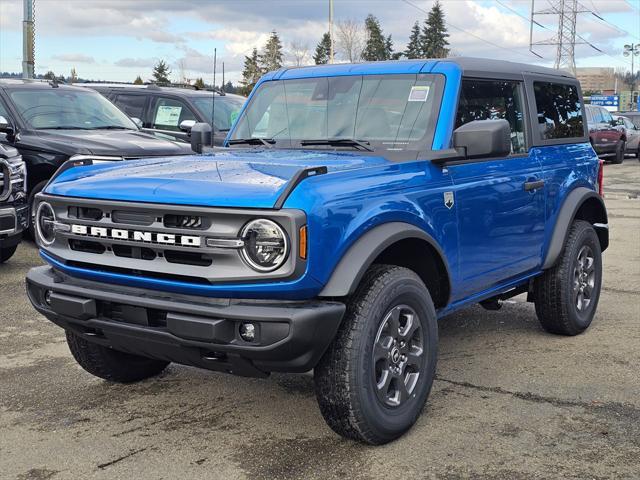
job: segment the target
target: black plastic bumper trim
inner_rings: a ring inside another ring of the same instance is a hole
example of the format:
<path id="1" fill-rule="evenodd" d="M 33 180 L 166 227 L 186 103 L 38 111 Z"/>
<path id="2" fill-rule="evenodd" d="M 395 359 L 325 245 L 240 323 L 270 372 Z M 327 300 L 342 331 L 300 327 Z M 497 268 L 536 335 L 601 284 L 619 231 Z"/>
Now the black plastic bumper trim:
<path id="1" fill-rule="evenodd" d="M 126 352 L 204 368 L 248 376 L 263 376 L 271 371 L 292 372 L 310 371 L 317 363 L 337 332 L 346 308 L 343 303 L 313 300 L 301 302 L 248 300 L 213 300 L 209 298 L 175 295 L 129 287 L 118 287 L 116 291 L 110 286 L 69 277 L 48 266 L 32 268 L 26 278 L 28 296 L 36 309 L 51 321 L 64 328 L 85 336 L 87 340 Z M 257 340 L 249 343 L 240 338 L 237 327 L 244 322 L 256 324 Z M 45 300 L 47 290 L 51 292 L 48 296 L 49 302 Z"/>

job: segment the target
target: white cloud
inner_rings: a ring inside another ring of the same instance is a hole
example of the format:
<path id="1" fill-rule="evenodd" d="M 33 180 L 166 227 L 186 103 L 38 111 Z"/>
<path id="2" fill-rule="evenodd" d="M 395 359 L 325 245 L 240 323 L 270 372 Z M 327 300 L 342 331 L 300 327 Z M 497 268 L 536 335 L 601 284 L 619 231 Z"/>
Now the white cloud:
<path id="1" fill-rule="evenodd" d="M 51 59 L 72 63 L 86 63 L 88 64 L 95 63 L 94 57 L 86 55 L 79 53 L 70 53 L 68 54 L 63 54 L 53 55 Z"/>
<path id="2" fill-rule="evenodd" d="M 114 65 L 121 67 L 132 68 L 146 68 L 153 67 L 157 63 L 157 59 L 151 58 L 123 58 L 114 62 Z"/>

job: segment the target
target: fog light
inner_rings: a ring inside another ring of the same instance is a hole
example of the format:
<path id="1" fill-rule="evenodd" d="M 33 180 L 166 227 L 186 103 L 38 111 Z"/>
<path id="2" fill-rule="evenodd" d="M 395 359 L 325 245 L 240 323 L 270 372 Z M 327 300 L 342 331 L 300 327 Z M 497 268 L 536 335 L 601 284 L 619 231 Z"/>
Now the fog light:
<path id="1" fill-rule="evenodd" d="M 256 329 L 254 324 L 250 323 L 243 323 L 240 325 L 239 332 L 241 337 L 244 341 L 251 342 L 255 340 L 256 334 Z"/>
<path id="2" fill-rule="evenodd" d="M 51 299 L 52 291 L 50 290 L 46 290 L 44 294 L 44 299 L 45 303 L 49 306 L 51 306 Z"/>

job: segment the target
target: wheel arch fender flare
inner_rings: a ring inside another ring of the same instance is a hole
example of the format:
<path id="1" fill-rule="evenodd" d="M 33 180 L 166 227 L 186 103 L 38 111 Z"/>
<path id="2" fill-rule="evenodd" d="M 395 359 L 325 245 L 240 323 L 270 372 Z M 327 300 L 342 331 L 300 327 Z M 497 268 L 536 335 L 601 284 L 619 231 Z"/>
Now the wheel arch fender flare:
<path id="1" fill-rule="evenodd" d="M 375 227 L 364 234 L 351 245 L 335 267 L 328 281 L 318 296 L 323 297 L 341 297 L 346 296 L 354 292 L 367 270 L 379 256 L 383 252 L 389 247 L 402 240 L 415 239 L 425 241 L 435 250 L 446 272 L 449 292 L 451 291 L 451 276 L 445 254 L 433 237 L 423 230 L 411 224 L 403 222 L 389 222 Z"/>
<path id="2" fill-rule="evenodd" d="M 567 196 L 557 216 L 551 239 L 542 266 L 542 270 L 550 268 L 556 263 L 562 251 L 572 223 L 576 218 L 588 221 L 593 225 L 598 236 L 602 251 L 607 249 L 609 242 L 608 217 L 604 202 L 599 194 L 587 187 L 576 187 Z"/>

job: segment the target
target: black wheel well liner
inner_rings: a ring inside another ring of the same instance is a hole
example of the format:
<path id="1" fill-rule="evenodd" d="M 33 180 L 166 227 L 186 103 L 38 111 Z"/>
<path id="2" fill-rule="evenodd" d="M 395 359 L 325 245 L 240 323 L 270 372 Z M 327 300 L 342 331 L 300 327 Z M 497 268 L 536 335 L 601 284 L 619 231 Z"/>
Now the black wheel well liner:
<path id="1" fill-rule="evenodd" d="M 413 225 L 401 222 L 391 222 L 376 227 L 363 235 L 351 246 L 338 263 L 319 297 L 343 297 L 353 293 L 367 270 L 372 264 L 387 264 L 405 267 L 412 270 L 423 280 L 431 295 L 436 309 L 448 305 L 451 289 L 451 278 L 444 254 L 435 240 L 424 231 Z"/>
<path id="2" fill-rule="evenodd" d="M 42 182 L 47 180 L 55 173 L 57 169 L 54 165 L 44 163 L 31 166 L 28 170 L 28 193 L 37 185 Z"/>
<path id="3" fill-rule="evenodd" d="M 592 224 L 596 231 L 602 251 L 606 250 L 609 244 L 608 218 L 605 205 L 601 197 L 596 192 L 585 187 L 578 187 L 571 191 L 567 196 L 562 206 L 558 215 L 552 236 L 543 264 L 543 269 L 547 269 L 553 266 L 559 257 L 566 240 L 571 225 L 574 220 L 583 220 Z"/>

